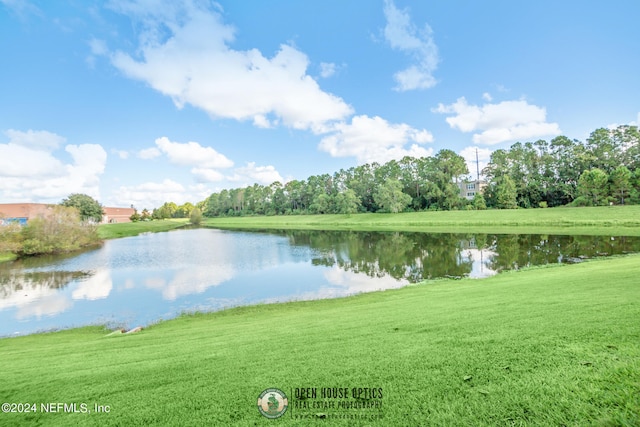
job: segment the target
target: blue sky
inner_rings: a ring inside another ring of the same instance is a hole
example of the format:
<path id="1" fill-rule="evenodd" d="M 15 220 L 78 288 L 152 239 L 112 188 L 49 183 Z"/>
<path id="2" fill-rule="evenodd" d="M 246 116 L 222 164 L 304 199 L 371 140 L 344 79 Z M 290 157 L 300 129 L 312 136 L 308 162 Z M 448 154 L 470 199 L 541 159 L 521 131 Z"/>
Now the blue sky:
<path id="1" fill-rule="evenodd" d="M 57 202 L 73 192 L 87 193 L 108 206 L 158 207 L 165 201 L 194 203 L 221 189 L 298 179 L 374 161 L 383 162 L 406 155 L 427 156 L 447 147 L 473 160 L 477 147 L 483 165 L 492 151 L 519 141 L 549 140 L 560 134 L 583 141 L 595 128 L 640 122 L 640 1 L 614 0 L 610 2 L 473 0 L 431 1 L 387 0 L 321 0 L 164 1 L 156 0 L 66 1 L 0 0 L 0 202 Z"/>

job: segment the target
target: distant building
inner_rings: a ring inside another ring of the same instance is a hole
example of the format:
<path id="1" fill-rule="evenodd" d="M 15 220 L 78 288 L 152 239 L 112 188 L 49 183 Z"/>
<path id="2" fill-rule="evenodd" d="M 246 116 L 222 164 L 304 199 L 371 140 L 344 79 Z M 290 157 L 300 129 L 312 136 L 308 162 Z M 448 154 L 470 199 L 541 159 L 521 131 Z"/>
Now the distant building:
<path id="1" fill-rule="evenodd" d="M 473 200 L 477 192 L 478 193 L 482 193 L 487 185 L 487 181 L 477 180 L 472 181 L 463 181 L 458 183 L 460 191 L 460 196 L 468 200 Z"/>
<path id="2" fill-rule="evenodd" d="M 13 222 L 17 222 L 22 225 L 26 225 L 29 219 L 41 216 L 45 216 L 48 211 L 53 205 L 48 204 L 30 203 L 15 203 L 13 204 L 0 204 L 0 225 L 7 224 Z M 132 208 L 103 207 L 103 217 L 101 223 L 117 223 L 130 222 L 130 217 L 136 211 Z"/>
<path id="3" fill-rule="evenodd" d="M 130 218 L 135 212 L 135 208 L 103 207 L 103 216 L 102 223 L 118 223 L 131 222 Z"/>
<path id="4" fill-rule="evenodd" d="M 40 216 L 45 216 L 47 212 L 51 207 L 52 205 L 33 203 L 15 203 L 13 204 L 0 204 L 0 225 L 10 224 L 8 223 L 16 222 L 25 226 L 28 220 Z"/>

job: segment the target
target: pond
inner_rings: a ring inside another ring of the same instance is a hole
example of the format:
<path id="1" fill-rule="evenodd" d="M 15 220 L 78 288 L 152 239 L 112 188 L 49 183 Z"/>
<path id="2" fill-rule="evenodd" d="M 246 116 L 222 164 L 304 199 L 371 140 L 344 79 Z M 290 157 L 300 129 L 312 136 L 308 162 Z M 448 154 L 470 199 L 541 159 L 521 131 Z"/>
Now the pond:
<path id="1" fill-rule="evenodd" d="M 578 262 L 586 258 L 640 251 L 640 237 L 626 237 L 535 235 L 445 234 L 380 232 L 319 231 L 243 232 L 208 229 L 191 229 L 143 235 L 106 241 L 101 248 L 70 256 L 36 257 L 0 264 L 0 336 L 4 337 L 95 324 L 126 328 L 142 326 L 190 312 L 209 311 L 250 304 L 339 297 L 369 291 L 397 288 L 427 279 L 447 277 L 487 277 L 504 270 L 551 263 Z"/>

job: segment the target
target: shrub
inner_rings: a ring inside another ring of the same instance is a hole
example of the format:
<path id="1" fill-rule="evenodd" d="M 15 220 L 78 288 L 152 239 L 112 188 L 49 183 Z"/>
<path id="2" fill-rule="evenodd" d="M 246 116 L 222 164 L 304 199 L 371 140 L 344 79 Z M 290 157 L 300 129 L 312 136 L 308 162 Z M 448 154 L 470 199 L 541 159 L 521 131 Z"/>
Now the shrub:
<path id="1" fill-rule="evenodd" d="M 0 226 L 0 254 L 9 252 L 14 253 L 19 252 L 22 247 L 22 243 L 21 226 L 15 222 L 10 224 Z"/>
<path id="2" fill-rule="evenodd" d="M 200 225 L 200 224 L 202 220 L 202 214 L 199 208 L 195 207 L 191 212 L 190 217 L 190 223 L 194 225 Z"/>
<path id="3" fill-rule="evenodd" d="M 100 240 L 97 233 L 97 225 L 81 221 L 77 209 L 63 206 L 56 206 L 45 216 L 31 219 L 21 232 L 23 241 L 21 249 L 16 252 L 26 255 L 31 255 L 73 251 L 84 247 L 98 244 Z"/>

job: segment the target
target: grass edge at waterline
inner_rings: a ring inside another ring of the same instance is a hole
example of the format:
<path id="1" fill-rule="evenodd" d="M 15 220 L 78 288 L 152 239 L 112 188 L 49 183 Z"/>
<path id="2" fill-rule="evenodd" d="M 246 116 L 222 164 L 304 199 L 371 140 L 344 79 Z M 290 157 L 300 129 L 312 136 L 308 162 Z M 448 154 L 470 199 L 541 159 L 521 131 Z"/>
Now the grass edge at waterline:
<path id="1" fill-rule="evenodd" d="M 293 229 L 375 231 L 471 232 L 517 234 L 543 234 L 640 235 L 640 205 L 599 207 L 496 210 L 472 211 L 436 211 L 400 213 L 395 214 L 383 213 L 366 213 L 347 215 L 330 214 L 324 215 L 294 215 L 208 218 L 203 221 L 203 226 L 215 228 L 242 229 Z"/>
<path id="2" fill-rule="evenodd" d="M 173 219 L 146 221 L 109 224 L 101 224 L 98 228 L 98 235 L 103 239 L 109 239 L 135 236 L 147 232 L 162 232 L 171 230 L 182 227 L 188 224 L 188 219 L 181 219 Z"/>
<path id="3" fill-rule="evenodd" d="M 363 425 L 638 425 L 640 421 L 640 285 L 640 255 L 629 255 L 569 265 L 553 265 L 500 274 L 486 279 L 440 280 L 393 290 L 361 294 L 345 298 L 245 306 L 213 313 L 189 315 L 153 325 L 134 335 L 107 337 L 105 329 L 94 327 L 0 340 L 0 355 L 6 387 L 0 393 L 5 402 L 87 401 L 110 406 L 110 414 L 0 414 L 0 423 L 64 425 L 78 421 L 88 425 L 168 425 L 187 420 L 196 425 L 266 425 L 254 404 L 260 391 L 273 386 L 291 393 L 298 387 L 382 387 L 384 420 Z M 295 396 L 293 392 L 290 413 L 278 420 L 278 426 L 300 425 L 293 417 Z M 329 422 L 312 418 L 307 425 L 354 425 L 346 421 Z"/>

